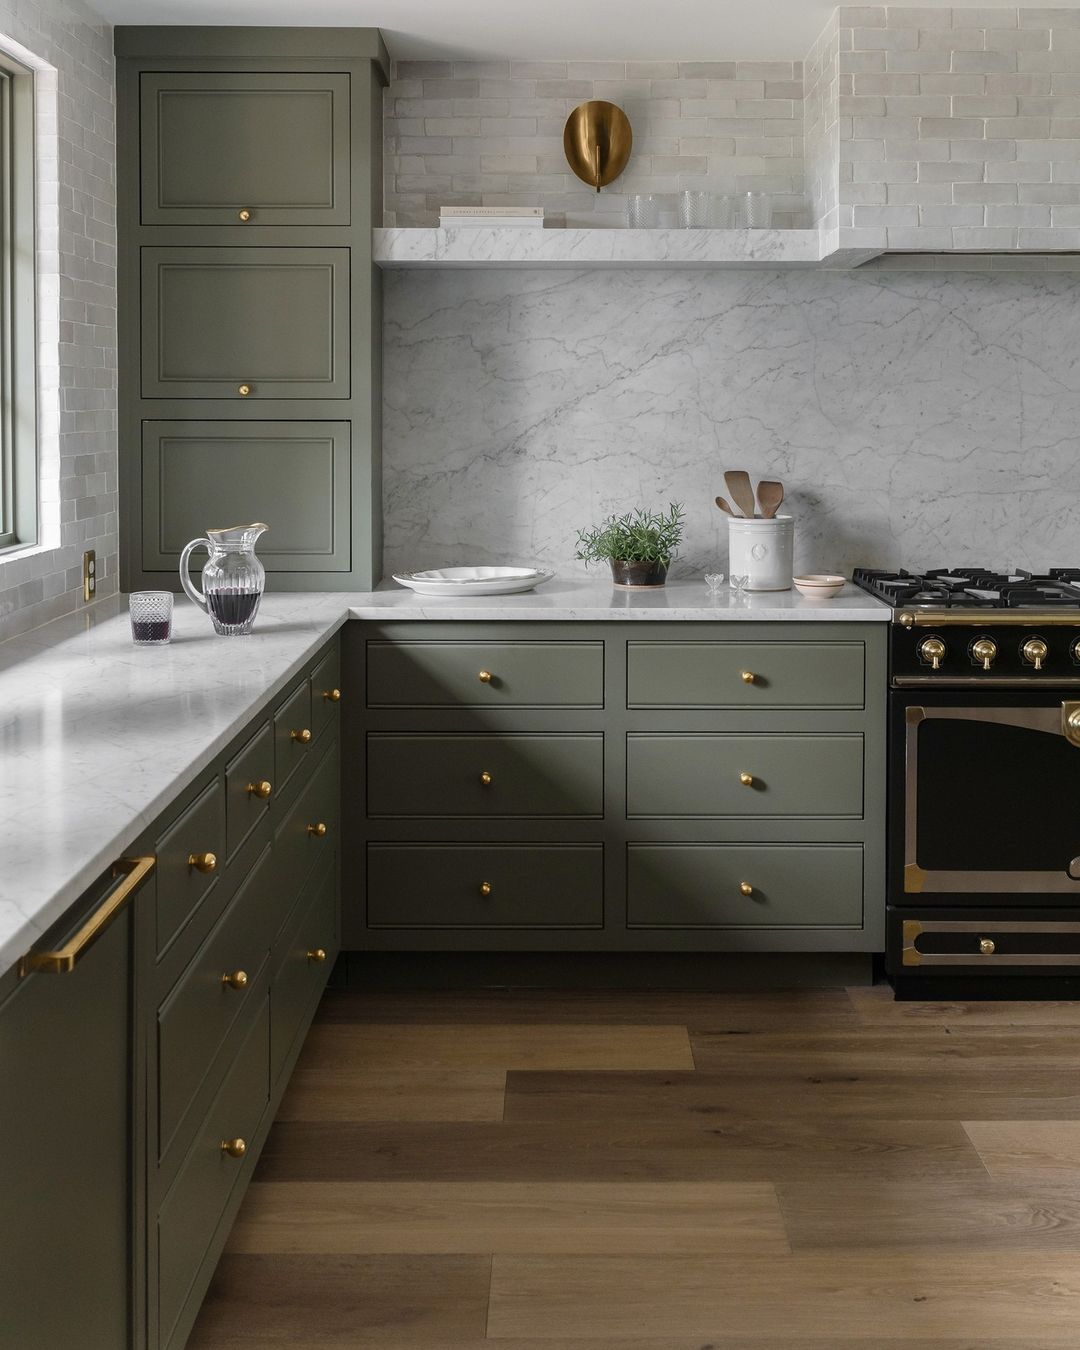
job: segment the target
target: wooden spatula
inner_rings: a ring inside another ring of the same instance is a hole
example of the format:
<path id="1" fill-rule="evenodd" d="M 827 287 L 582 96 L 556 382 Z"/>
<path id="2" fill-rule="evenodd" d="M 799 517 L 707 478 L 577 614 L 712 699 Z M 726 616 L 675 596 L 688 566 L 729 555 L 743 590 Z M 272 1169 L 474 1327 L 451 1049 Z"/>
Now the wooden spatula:
<path id="1" fill-rule="evenodd" d="M 758 483 L 757 492 L 757 499 L 760 509 L 761 516 L 765 519 L 773 519 L 784 499 L 784 488 L 782 482 L 771 480 L 763 480 Z"/>
<path id="2" fill-rule="evenodd" d="M 753 518 L 755 514 L 754 503 L 754 494 L 748 473 L 742 470 L 725 472 L 724 478 L 731 497 L 735 505 L 744 517 Z"/>
<path id="3" fill-rule="evenodd" d="M 734 518 L 738 518 L 738 514 L 723 496 L 716 496 L 715 501 L 717 507 L 730 516 Z"/>

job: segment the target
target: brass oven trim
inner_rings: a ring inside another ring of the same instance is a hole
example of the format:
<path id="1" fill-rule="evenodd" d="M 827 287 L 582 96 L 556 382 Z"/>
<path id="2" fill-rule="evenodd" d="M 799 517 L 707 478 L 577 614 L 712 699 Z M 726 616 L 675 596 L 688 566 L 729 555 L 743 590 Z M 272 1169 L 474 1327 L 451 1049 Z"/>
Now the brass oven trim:
<path id="1" fill-rule="evenodd" d="M 1003 610 L 978 608 L 969 610 L 930 609 L 924 610 L 900 610 L 895 621 L 904 628 L 923 627 L 987 627 L 994 626 L 1015 627 L 1046 626 L 1080 628 L 1080 618 L 1074 609 L 1044 611 L 1032 609 Z"/>
<path id="2" fill-rule="evenodd" d="M 906 920 L 902 924 L 902 966 L 909 967 L 933 965 L 948 966 L 992 965 L 997 966 L 1076 966 L 1080 965 L 1080 953 L 978 953 L 921 953 L 914 944 L 923 933 L 962 933 L 999 935 L 1009 933 L 1044 933 L 1049 934 L 1080 933 L 1080 922 L 1060 921 L 1022 921 L 996 922 L 932 920 Z"/>
<path id="3" fill-rule="evenodd" d="M 909 706 L 906 711 L 903 893 L 915 895 L 981 892 L 991 894 L 1080 894 L 1080 878 L 1073 878 L 1065 871 L 931 871 L 920 866 L 917 859 L 918 778 L 918 728 L 926 719 L 947 719 L 994 723 L 1068 737 L 1071 743 L 1080 747 L 1080 715 L 1073 729 L 1076 738 L 1065 731 L 1073 712 L 1080 714 L 1080 702 L 1064 701 L 1059 705 L 1031 708 Z"/>

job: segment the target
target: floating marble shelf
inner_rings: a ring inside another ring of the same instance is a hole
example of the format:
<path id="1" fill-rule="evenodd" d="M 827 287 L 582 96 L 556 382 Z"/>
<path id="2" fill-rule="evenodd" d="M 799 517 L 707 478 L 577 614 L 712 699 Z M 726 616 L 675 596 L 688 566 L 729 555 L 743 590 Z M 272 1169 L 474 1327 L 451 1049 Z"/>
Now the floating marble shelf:
<path id="1" fill-rule="evenodd" d="M 457 229 L 385 228 L 374 230 L 374 262 L 380 268 L 603 267 L 773 269 L 858 266 L 881 250 L 835 250 L 818 230 L 558 229 L 534 229 L 466 227 Z"/>

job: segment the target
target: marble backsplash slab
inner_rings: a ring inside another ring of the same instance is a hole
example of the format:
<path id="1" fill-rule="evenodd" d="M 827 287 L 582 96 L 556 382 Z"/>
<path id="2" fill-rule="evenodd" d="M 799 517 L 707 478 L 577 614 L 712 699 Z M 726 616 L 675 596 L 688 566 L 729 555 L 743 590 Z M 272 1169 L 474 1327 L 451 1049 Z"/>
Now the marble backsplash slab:
<path id="1" fill-rule="evenodd" d="M 674 575 L 700 572 L 726 559 L 726 524 L 712 502 L 731 466 L 784 481 L 796 528 L 796 569 L 849 571 L 855 564 L 935 566 L 957 561 L 1014 566 L 1076 565 L 1080 547 L 1080 352 L 1074 340 L 1080 315 L 1080 278 L 1068 275 L 796 272 L 522 271 L 449 270 L 386 276 L 384 404 L 385 569 L 543 559 L 572 574 L 576 529 L 613 511 L 680 500 L 688 509 L 687 541 Z"/>

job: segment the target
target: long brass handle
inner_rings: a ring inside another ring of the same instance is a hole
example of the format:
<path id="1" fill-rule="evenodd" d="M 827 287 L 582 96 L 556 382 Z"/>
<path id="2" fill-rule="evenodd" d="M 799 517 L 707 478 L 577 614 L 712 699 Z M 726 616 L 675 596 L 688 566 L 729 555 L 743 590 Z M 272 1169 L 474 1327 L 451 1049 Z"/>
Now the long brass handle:
<path id="1" fill-rule="evenodd" d="M 114 874 L 123 878 L 107 899 L 83 924 L 68 942 L 57 950 L 29 952 L 19 961 L 18 972 L 20 978 L 33 972 L 48 973 L 69 973 L 114 918 L 127 900 L 155 868 L 156 859 L 153 855 L 122 859 L 113 865 Z"/>

